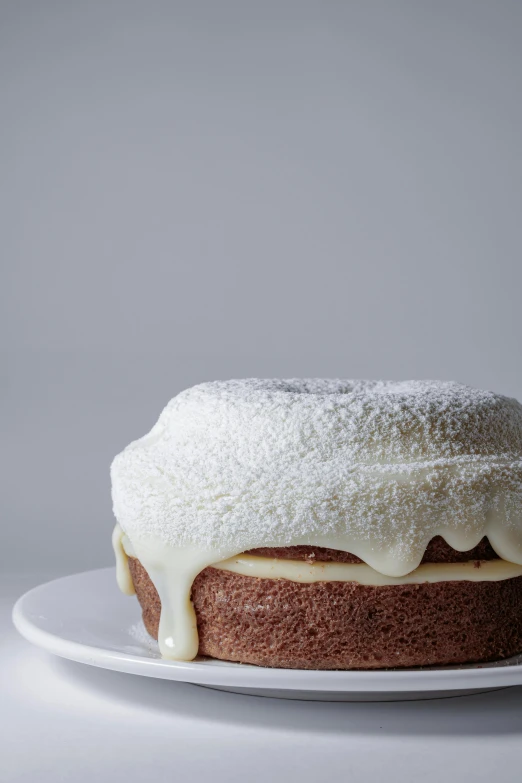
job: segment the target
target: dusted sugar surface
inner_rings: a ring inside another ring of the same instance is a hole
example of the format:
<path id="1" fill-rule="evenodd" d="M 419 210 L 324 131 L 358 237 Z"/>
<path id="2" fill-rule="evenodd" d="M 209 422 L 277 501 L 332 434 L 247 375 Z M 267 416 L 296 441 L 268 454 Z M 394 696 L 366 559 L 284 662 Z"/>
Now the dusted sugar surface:
<path id="1" fill-rule="evenodd" d="M 112 463 L 114 513 L 130 540 L 151 538 L 176 547 L 194 546 L 219 552 L 242 552 L 252 548 L 297 545 L 320 545 L 351 552 L 386 574 L 406 573 L 418 565 L 431 538 L 440 534 L 456 549 L 471 549 L 486 535 L 499 556 L 522 563 L 522 406 L 515 400 L 451 382 L 418 381 L 404 382 L 330 380 L 249 380 L 203 383 L 176 396 L 167 406 L 149 434 L 127 447 Z"/>

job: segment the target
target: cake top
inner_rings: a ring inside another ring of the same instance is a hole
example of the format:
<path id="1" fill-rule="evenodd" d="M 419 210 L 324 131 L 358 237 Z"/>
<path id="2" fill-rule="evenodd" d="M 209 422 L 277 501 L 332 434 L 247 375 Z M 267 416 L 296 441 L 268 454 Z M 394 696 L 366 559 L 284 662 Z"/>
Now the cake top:
<path id="1" fill-rule="evenodd" d="M 130 444 L 112 463 L 114 513 L 128 536 L 153 537 L 169 544 L 240 552 L 254 547 L 306 544 L 330 546 L 355 553 L 380 570 L 397 571 L 416 567 L 430 538 L 440 533 L 456 549 L 472 548 L 489 529 L 490 539 L 500 555 L 515 548 L 522 558 L 522 406 L 514 399 L 450 382 L 420 381 L 405 382 L 309 379 L 270 380 L 248 379 L 200 384 L 172 398 L 149 434 Z"/>

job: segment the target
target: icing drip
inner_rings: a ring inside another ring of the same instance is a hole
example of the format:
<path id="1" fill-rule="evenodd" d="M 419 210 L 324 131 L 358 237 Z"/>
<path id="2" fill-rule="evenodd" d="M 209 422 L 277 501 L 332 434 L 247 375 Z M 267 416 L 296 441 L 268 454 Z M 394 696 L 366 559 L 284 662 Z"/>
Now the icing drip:
<path id="1" fill-rule="evenodd" d="M 197 654 L 199 645 L 196 615 L 190 598 L 193 581 L 204 568 L 224 558 L 231 556 L 231 552 L 221 555 L 217 551 L 200 549 L 196 547 L 171 547 L 159 541 L 133 539 L 132 546 L 137 557 L 144 566 L 159 595 L 162 603 L 158 636 L 158 644 L 163 657 L 178 660 L 192 660 Z"/>
<path id="2" fill-rule="evenodd" d="M 128 564 L 128 557 L 123 544 L 124 533 L 120 526 L 116 523 L 112 536 L 112 544 L 115 556 L 116 564 L 116 575 L 117 583 L 121 591 L 127 595 L 133 595 L 135 592 Z"/>

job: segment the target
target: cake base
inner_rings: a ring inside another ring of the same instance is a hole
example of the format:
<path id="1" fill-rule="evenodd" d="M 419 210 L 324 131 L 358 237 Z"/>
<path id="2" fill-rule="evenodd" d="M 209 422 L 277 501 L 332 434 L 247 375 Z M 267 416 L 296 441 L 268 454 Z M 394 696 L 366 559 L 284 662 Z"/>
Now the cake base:
<path id="1" fill-rule="evenodd" d="M 210 567 L 201 572 L 193 583 L 192 598 L 198 623 L 199 654 L 223 660 L 279 668 L 310 669 L 371 669 L 483 662 L 507 658 L 522 651 L 522 577 L 493 582 L 470 582 L 464 581 L 385 586 L 366 586 L 351 582 L 320 582 L 309 584 L 244 576 Z M 161 605 L 157 592 L 144 568 L 136 558 L 129 558 L 129 567 L 147 631 L 157 639 Z"/>

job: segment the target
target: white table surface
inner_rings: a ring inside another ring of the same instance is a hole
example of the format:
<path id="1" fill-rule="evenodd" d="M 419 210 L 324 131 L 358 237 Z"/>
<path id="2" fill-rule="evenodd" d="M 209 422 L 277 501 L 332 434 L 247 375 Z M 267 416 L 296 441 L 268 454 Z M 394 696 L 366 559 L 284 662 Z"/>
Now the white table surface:
<path id="1" fill-rule="evenodd" d="M 11 624 L 10 611 L 16 596 L 51 576 L 3 576 L 0 582 L 1 691 L 2 725 L 0 732 L 0 780 L 44 783 L 101 781 L 197 783 L 210 780 L 214 783 L 260 783 L 336 781 L 398 782 L 419 781 L 446 783 L 454 781 L 509 783 L 522 780 L 522 687 L 473 696 L 411 703 L 326 703 L 296 702 L 234 695 L 185 684 L 144 678 L 98 669 L 58 659 L 34 647 L 18 636 Z"/>

